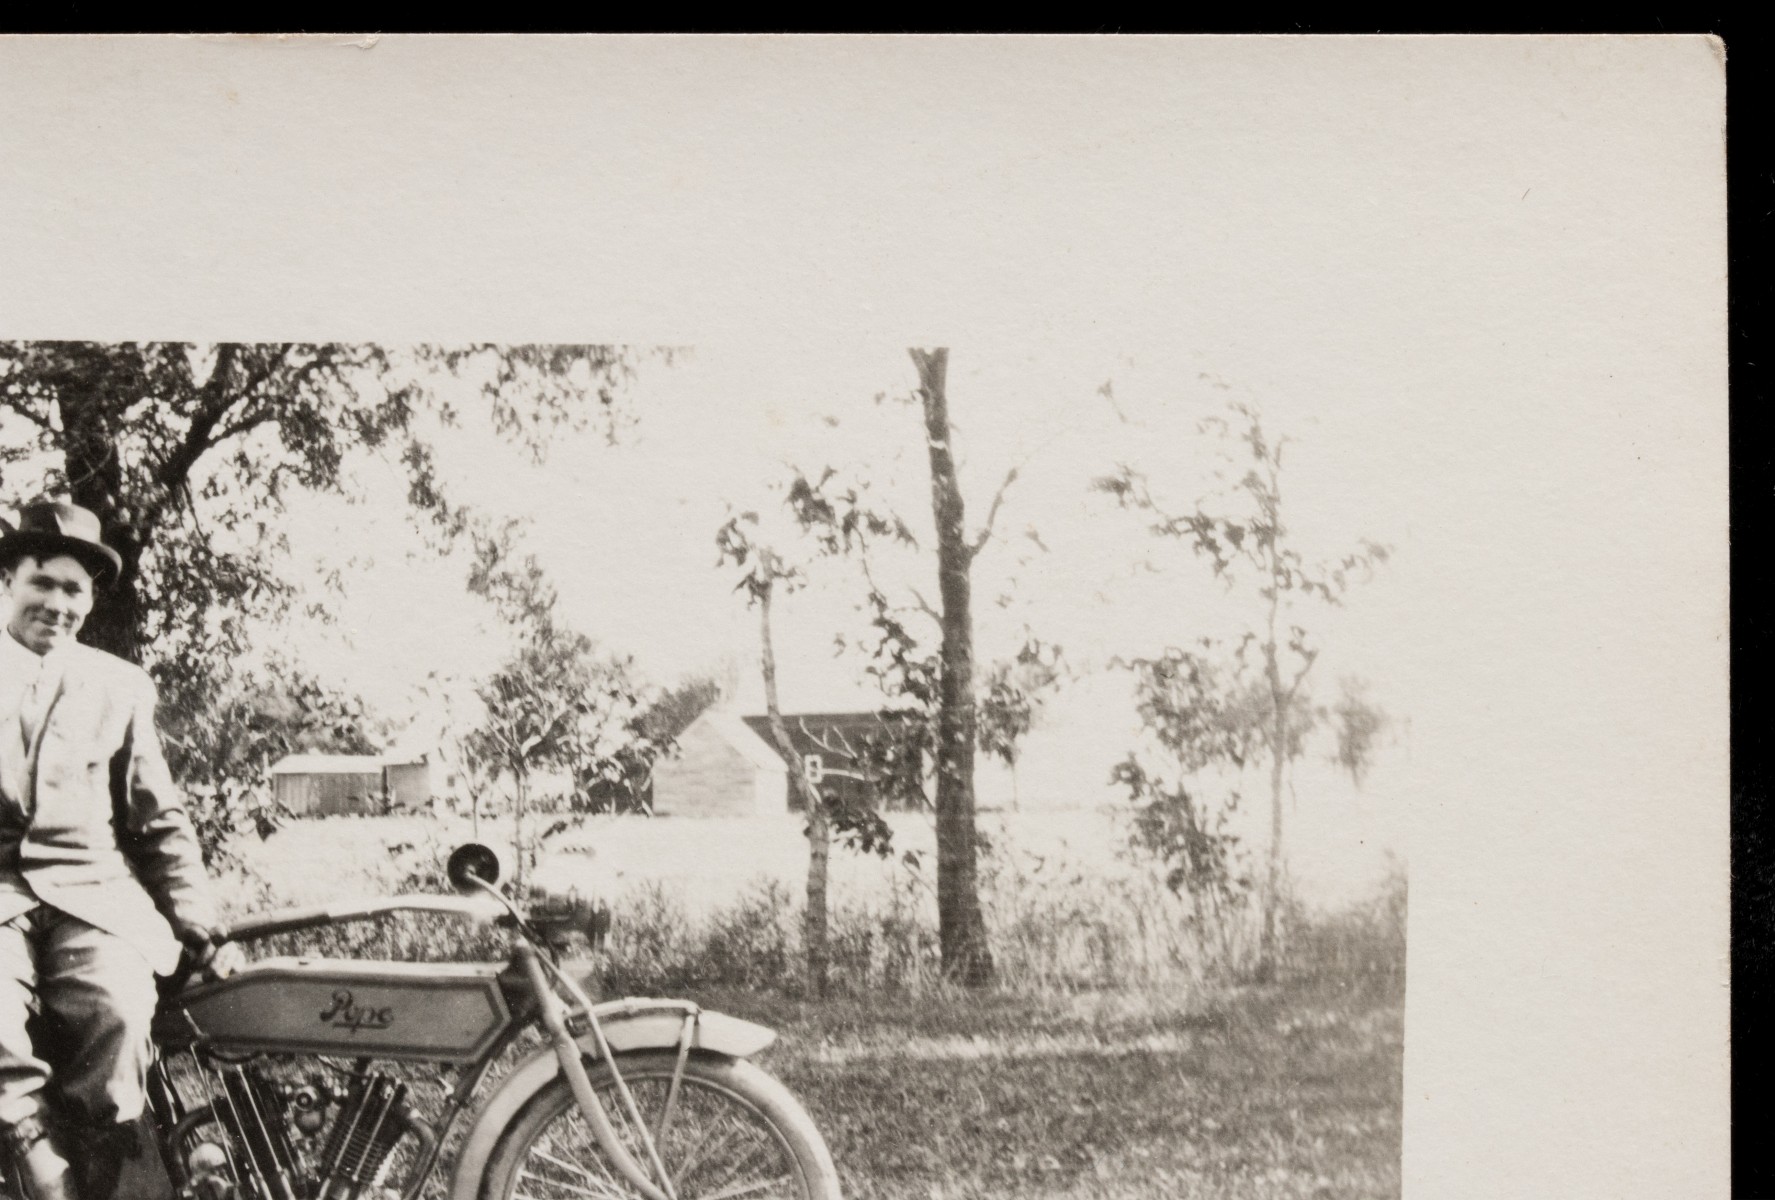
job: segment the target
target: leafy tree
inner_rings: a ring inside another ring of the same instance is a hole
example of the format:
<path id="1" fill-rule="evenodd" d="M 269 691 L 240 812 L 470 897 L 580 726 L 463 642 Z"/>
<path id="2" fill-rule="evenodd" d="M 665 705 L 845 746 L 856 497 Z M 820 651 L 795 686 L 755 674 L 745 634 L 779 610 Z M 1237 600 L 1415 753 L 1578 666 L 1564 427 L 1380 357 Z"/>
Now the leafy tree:
<path id="1" fill-rule="evenodd" d="M 1361 786 L 1372 763 L 1378 744 L 1392 726 L 1392 718 L 1369 698 L 1369 686 L 1364 680 L 1345 675 L 1339 680 L 1340 697 L 1325 713 L 1335 730 L 1336 746 L 1330 760 L 1347 772 L 1354 783 Z"/>
<path id="2" fill-rule="evenodd" d="M 971 535 L 966 527 L 965 504 L 956 472 L 946 384 L 948 349 L 910 351 L 919 378 L 918 397 L 923 414 L 935 525 L 941 641 L 936 718 L 936 812 L 939 937 L 945 972 L 969 986 L 984 986 L 993 978 L 993 964 L 979 898 L 974 776 L 977 724 L 974 690 L 974 654 L 971 568 L 975 558 L 989 541 L 999 505 L 1017 473 L 1012 470 L 994 498 L 983 527 Z"/>
<path id="3" fill-rule="evenodd" d="M 1284 790 L 1289 764 L 1302 754 L 1305 736 L 1317 717 L 1303 689 L 1321 651 L 1303 621 L 1306 604 L 1340 605 L 1349 588 L 1388 559 L 1389 548 L 1364 539 L 1353 551 L 1327 560 L 1309 560 L 1298 547 L 1284 516 L 1282 470 L 1287 439 L 1270 439 L 1255 408 L 1237 402 L 1229 407 L 1233 418 L 1205 421 L 1204 430 L 1237 442 L 1230 456 L 1243 469 L 1225 505 L 1173 512 L 1161 505 L 1144 476 L 1128 466 L 1094 484 L 1126 508 L 1149 516 L 1153 535 L 1183 543 L 1230 586 L 1245 585 L 1255 601 L 1256 619 L 1232 652 L 1230 667 L 1214 667 L 1199 654 L 1176 652 L 1134 663 L 1146 724 L 1185 767 L 1221 760 L 1242 766 L 1255 748 L 1269 769 L 1270 831 L 1261 890 L 1262 928 L 1257 968 L 1260 979 L 1274 976 L 1279 952 L 1278 919 L 1285 891 Z M 1136 773 L 1122 777 L 1137 795 L 1159 800 L 1174 793 Z M 1367 749 L 1362 730 L 1354 726 L 1346 752 L 1359 758 Z"/>
<path id="4" fill-rule="evenodd" d="M 640 358 L 636 353 L 610 346 L 490 346 L 386 348 L 359 344 L 220 344 L 0 342 L 0 465 L 6 493 L 17 502 L 45 493 L 65 494 L 96 513 L 124 565 L 81 634 L 87 642 L 146 665 L 160 686 L 168 738 L 200 744 L 232 664 L 249 654 L 252 628 L 284 618 L 300 600 L 324 610 L 326 598 L 289 573 L 283 524 L 286 499 L 297 491 L 348 492 L 352 456 L 368 451 L 399 462 L 408 479 L 408 499 L 439 546 L 451 544 L 477 522 L 473 514 L 451 502 L 437 477 L 425 419 L 450 426 L 460 417 L 431 386 L 443 375 L 477 382 L 496 429 L 538 457 L 558 430 L 597 427 L 613 438 L 628 418 L 620 397 Z"/>
<path id="5" fill-rule="evenodd" d="M 378 749 L 371 737 L 376 727 L 358 699 L 341 694 L 286 663 L 274 660 L 264 671 L 233 676 L 204 709 L 199 720 L 182 721 L 164 740 L 169 765 L 184 784 L 206 864 L 228 857 L 238 835 L 268 836 L 286 815 L 271 794 L 268 770 L 286 755 L 303 752 L 369 754 Z"/>
<path id="6" fill-rule="evenodd" d="M 793 592 L 805 583 L 805 571 L 760 535 L 758 513 L 748 512 L 734 515 L 718 530 L 716 539 L 720 560 L 741 572 L 736 590 L 743 590 L 760 615 L 760 668 L 765 697 L 767 721 L 774 747 L 789 767 L 790 781 L 802 803 L 807 818 L 804 833 L 809 846 L 809 866 L 806 883 L 803 939 L 809 986 L 815 996 L 824 996 L 829 983 L 829 885 L 831 844 L 836 831 L 855 849 L 883 854 L 891 853 L 891 830 L 879 813 L 863 805 L 847 802 L 837 794 L 822 794 L 800 764 L 781 709 L 773 633 L 773 603 L 779 592 Z M 790 506 L 807 502 L 809 494 L 799 476 L 790 492 Z"/>
<path id="7" fill-rule="evenodd" d="M 666 691 L 648 707 L 642 722 L 649 736 L 662 741 L 675 740 L 699 717 L 722 698 L 723 690 L 720 682 L 711 676 L 698 675 L 685 679 Z"/>
<path id="8" fill-rule="evenodd" d="M 673 743 L 648 725 L 655 700 L 636 681 L 631 660 L 599 654 L 591 638 L 562 626 L 558 618 L 558 594 L 535 557 L 517 549 L 518 522 L 508 522 L 493 533 L 473 530 L 474 563 L 468 584 L 517 632 L 518 648 L 505 664 L 474 688 L 482 713 L 462 739 L 463 756 L 472 772 L 496 784 L 502 777 L 511 781 L 514 844 L 518 859 L 517 886 L 521 891 L 527 862 L 537 851 L 525 829 L 535 774 L 543 771 L 564 773 L 573 783 L 567 806 L 580 812 L 629 807 L 646 793 L 653 764 Z M 479 793 L 470 803 L 478 827 Z"/>
<path id="9" fill-rule="evenodd" d="M 528 863 L 538 852 L 525 828 L 534 799 L 533 784 L 538 771 L 560 771 L 571 776 L 582 807 L 590 805 L 600 783 L 626 782 L 637 763 L 649 765 L 662 747 L 640 731 L 645 708 L 623 661 L 597 657 L 588 638 L 560 634 L 547 640 L 529 640 L 498 670 L 475 687 L 485 715 L 464 739 L 465 754 L 493 780 L 511 780 L 513 842 L 517 852 L 516 888 L 522 893 Z"/>
<path id="10" fill-rule="evenodd" d="M 1011 470 L 993 497 L 983 527 L 969 532 L 953 452 L 946 389 L 947 350 L 912 350 L 919 386 L 910 398 L 921 412 L 936 530 L 935 558 L 939 603 L 933 607 L 913 588 L 909 603 L 899 602 L 878 581 L 869 563 L 873 549 L 919 546 L 903 519 L 877 505 L 864 486 L 843 480 L 830 466 L 815 477 L 796 471 L 783 498 L 797 528 L 813 542 L 815 557 L 851 560 L 861 570 L 871 631 L 858 648 L 885 699 L 878 734 L 847 750 L 883 786 L 910 792 L 934 766 L 940 947 L 945 974 L 971 987 L 989 984 L 994 971 L 978 886 L 979 835 L 975 824 L 974 765 L 977 748 L 1014 763 L 1018 741 L 1027 731 L 1043 697 L 1060 679 L 1058 650 L 1030 636 L 1015 661 L 990 667 L 976 681 L 970 572 L 975 557 L 989 544 L 1001 505 L 1018 472 Z M 753 551 L 754 513 L 724 527 L 724 560 L 744 563 L 734 549 Z M 914 627 L 924 621 L 936 632 L 938 647 L 930 650 Z M 756 600 L 765 580 L 756 572 L 745 583 Z"/>

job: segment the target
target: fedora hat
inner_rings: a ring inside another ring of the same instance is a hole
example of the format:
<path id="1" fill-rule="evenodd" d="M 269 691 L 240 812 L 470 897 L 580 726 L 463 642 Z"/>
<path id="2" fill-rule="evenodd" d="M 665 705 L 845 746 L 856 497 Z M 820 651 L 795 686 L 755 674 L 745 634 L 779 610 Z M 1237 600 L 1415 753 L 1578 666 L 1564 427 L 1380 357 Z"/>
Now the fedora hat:
<path id="1" fill-rule="evenodd" d="M 39 500 L 19 509 L 17 528 L 0 523 L 0 569 L 10 569 L 21 557 L 30 556 L 43 560 L 60 555 L 69 555 L 82 562 L 93 575 L 98 586 L 108 585 L 121 569 L 122 561 L 118 553 L 101 541 L 99 517 L 90 510 L 67 501 Z"/>

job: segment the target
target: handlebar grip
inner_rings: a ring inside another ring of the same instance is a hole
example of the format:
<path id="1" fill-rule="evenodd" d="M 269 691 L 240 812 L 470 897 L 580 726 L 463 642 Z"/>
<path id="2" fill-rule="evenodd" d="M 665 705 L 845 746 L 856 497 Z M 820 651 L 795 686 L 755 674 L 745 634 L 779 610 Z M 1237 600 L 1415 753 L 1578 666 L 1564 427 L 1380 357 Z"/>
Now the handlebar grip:
<path id="1" fill-rule="evenodd" d="M 323 926 L 335 920 L 337 910 L 329 905 L 286 909 L 218 927 L 210 935 L 210 941 L 219 946 L 231 941 L 242 941 Z"/>

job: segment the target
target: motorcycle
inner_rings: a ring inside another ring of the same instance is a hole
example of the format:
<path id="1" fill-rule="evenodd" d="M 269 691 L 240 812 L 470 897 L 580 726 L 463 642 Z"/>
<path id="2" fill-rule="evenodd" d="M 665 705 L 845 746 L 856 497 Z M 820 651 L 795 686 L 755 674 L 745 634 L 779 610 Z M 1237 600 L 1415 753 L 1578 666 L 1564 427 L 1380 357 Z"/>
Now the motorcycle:
<path id="1" fill-rule="evenodd" d="M 224 979 L 170 984 L 156 1019 L 148 1095 L 162 1162 L 180 1200 L 581 1200 L 839 1200 L 840 1186 L 830 1153 L 812 1119 L 787 1088 L 752 1061 L 776 1036 L 771 1029 L 680 1000 L 629 998 L 594 1002 L 562 962 L 574 934 L 599 932 L 609 913 L 575 894 L 544 896 L 522 907 L 499 892 L 498 855 L 473 842 L 450 855 L 446 873 L 459 895 L 414 895 L 264 914 L 217 931 L 218 944 L 377 918 L 403 911 L 494 923 L 511 932 L 504 962 L 418 963 L 287 957 L 258 960 Z M 439 1068 L 451 1082 L 427 1105 L 402 1071 Z"/>

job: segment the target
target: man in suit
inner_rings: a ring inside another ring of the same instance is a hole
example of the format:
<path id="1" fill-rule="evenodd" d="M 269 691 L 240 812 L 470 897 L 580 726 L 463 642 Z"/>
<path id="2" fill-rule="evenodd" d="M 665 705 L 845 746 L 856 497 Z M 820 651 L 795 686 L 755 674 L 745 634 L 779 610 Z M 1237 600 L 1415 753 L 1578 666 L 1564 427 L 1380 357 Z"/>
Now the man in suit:
<path id="1" fill-rule="evenodd" d="M 208 936 L 215 918 L 199 847 L 162 755 L 154 723 L 156 688 L 141 667 L 74 641 L 99 589 L 115 578 L 121 559 L 101 541 L 96 515 L 68 502 L 42 501 L 22 509 L 18 528 L 0 536 L 0 587 L 11 609 L 0 643 L 0 1133 L 15 1169 L 31 1183 L 37 1200 L 100 1194 L 114 1188 L 122 1161 L 136 1153 L 157 988 L 153 976 L 173 972 L 183 952 L 204 963 L 215 957 Z M 70 1157 L 84 1169 L 70 1173 Z"/>

